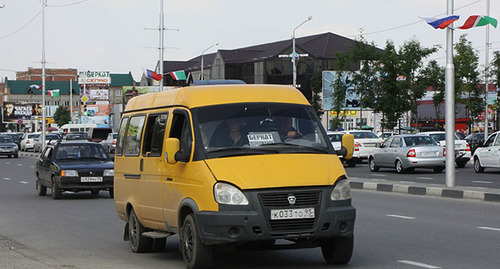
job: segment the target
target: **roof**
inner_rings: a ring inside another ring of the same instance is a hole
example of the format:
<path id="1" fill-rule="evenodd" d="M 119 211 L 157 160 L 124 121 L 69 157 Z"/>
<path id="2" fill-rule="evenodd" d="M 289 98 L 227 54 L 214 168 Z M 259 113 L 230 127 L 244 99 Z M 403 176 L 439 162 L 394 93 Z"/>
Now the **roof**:
<path id="1" fill-rule="evenodd" d="M 301 92 L 294 88 L 289 86 L 269 85 L 240 85 L 195 86 L 179 88 L 156 93 L 140 95 L 129 100 L 125 109 L 125 112 L 129 111 L 172 106 L 184 106 L 189 108 L 219 104 L 234 103 L 257 102 L 291 103 L 309 105 L 308 102 Z"/>
<path id="2" fill-rule="evenodd" d="M 345 51 L 357 41 L 328 32 L 320 34 L 298 38 L 295 39 L 296 49 L 309 54 L 310 57 L 321 59 L 336 59 L 336 52 L 341 52 Z M 226 63 L 249 63 L 261 61 L 271 58 L 274 58 L 288 51 L 292 46 L 292 40 L 289 39 L 280 41 L 232 50 L 219 50 L 218 52 Z M 164 61 L 164 71 L 168 72 L 180 70 L 195 70 L 200 69 L 201 63 L 201 55 L 187 61 Z M 204 55 L 204 65 L 209 67 L 213 63 L 216 53 Z"/>
<path id="3" fill-rule="evenodd" d="M 6 87 L 10 89 L 10 94 L 25 94 L 42 95 L 42 90 L 35 90 L 29 91 L 31 85 L 38 85 L 38 86 L 42 85 L 42 81 L 33 81 L 27 80 L 29 81 L 19 80 L 6 80 Z M 59 93 L 62 95 L 69 95 L 70 87 L 70 81 L 46 81 L 45 85 L 46 93 L 47 95 L 47 90 L 54 89 L 60 89 Z M 73 90 L 73 94 L 79 94 L 79 86 L 77 81 L 73 81 L 71 84 Z"/>
<path id="4" fill-rule="evenodd" d="M 130 86 L 134 86 L 134 80 L 132 75 L 130 72 L 127 74 L 110 74 L 111 78 L 111 82 L 110 87 L 115 87 Z"/>

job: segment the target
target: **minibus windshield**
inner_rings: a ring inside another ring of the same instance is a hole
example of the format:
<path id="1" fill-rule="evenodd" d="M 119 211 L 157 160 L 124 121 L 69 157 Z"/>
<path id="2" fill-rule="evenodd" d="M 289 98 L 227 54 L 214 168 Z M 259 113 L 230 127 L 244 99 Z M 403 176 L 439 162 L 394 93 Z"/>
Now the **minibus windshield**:
<path id="1" fill-rule="evenodd" d="M 302 105 L 275 103 L 239 103 L 233 104 L 217 105 L 197 108 L 194 113 L 198 123 L 199 132 L 202 139 L 202 145 L 207 153 L 227 154 L 227 156 L 258 154 L 295 153 L 331 153 L 331 148 L 323 130 L 311 107 Z"/>

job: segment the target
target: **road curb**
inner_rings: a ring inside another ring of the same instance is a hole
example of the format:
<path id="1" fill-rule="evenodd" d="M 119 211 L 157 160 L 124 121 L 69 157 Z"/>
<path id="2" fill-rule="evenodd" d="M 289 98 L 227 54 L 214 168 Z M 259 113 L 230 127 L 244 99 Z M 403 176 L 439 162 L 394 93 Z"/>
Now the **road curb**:
<path id="1" fill-rule="evenodd" d="M 462 187 L 448 188 L 450 187 L 429 186 L 425 186 L 388 182 L 387 181 L 381 182 L 370 182 L 354 179 L 350 179 L 350 185 L 352 189 L 356 189 L 385 192 L 391 192 L 403 194 L 440 197 L 448 198 L 463 199 L 486 201 L 491 202 L 500 202 L 500 190 L 494 190 L 490 189 L 480 190 L 467 189 Z"/>

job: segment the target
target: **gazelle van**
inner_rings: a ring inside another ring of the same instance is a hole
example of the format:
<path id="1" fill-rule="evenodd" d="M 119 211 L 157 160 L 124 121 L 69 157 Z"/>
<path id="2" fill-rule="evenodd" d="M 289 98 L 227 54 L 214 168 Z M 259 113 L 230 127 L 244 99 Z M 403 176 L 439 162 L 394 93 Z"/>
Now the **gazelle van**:
<path id="1" fill-rule="evenodd" d="M 214 85 L 188 87 L 137 96 L 129 101 L 122 116 L 116 147 L 114 181 L 114 197 L 118 216 L 125 222 L 124 239 L 129 241 L 132 252 L 145 252 L 163 250 L 168 236 L 179 234 L 181 254 L 188 268 L 210 267 L 213 250 L 245 247 L 277 249 L 320 247 L 324 258 L 328 264 L 345 264 L 350 260 L 353 250 L 353 237 L 355 210 L 351 203 L 350 187 L 342 164 L 336 154 L 352 154 L 353 136 L 344 135 L 345 146 L 339 153 L 334 150 L 315 112 L 301 93 L 292 87 L 265 85 Z"/>

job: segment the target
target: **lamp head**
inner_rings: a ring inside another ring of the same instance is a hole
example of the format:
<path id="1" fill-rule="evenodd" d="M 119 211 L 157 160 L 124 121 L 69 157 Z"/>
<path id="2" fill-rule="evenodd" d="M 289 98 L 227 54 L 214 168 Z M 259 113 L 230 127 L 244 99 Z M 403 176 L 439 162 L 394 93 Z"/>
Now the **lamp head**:
<path id="1" fill-rule="evenodd" d="M 306 19 L 309 21 L 314 17 L 312 16 L 310 16 Z"/>

